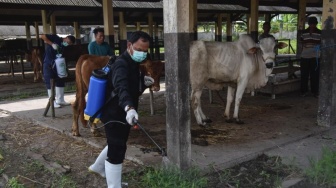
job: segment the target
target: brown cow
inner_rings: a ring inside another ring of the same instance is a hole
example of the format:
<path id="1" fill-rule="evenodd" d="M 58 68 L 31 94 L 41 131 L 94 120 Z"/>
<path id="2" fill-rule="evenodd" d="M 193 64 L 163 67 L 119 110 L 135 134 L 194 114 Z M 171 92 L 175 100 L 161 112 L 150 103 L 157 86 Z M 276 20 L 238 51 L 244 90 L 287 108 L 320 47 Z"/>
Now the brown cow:
<path id="1" fill-rule="evenodd" d="M 42 79 L 42 71 L 43 59 L 44 49 L 40 47 L 33 47 L 33 48 L 25 53 L 25 57 L 27 61 L 27 62 L 31 62 L 31 63 L 33 67 L 34 78 L 34 82 L 41 81 Z"/>
<path id="2" fill-rule="evenodd" d="M 89 82 L 92 71 L 96 69 L 100 69 L 106 65 L 111 57 L 105 56 L 100 56 L 90 55 L 86 54 L 81 56 L 78 60 L 76 66 L 76 99 L 72 105 L 73 109 L 73 117 L 72 132 L 73 136 L 80 136 L 79 132 L 78 123 L 79 117 L 84 127 L 87 127 L 87 122 L 84 118 L 84 110 L 86 106 L 85 97 L 88 91 Z M 159 83 L 160 81 L 160 77 L 164 67 L 164 64 L 160 61 L 153 61 L 148 59 L 143 63 L 141 64 L 141 68 L 142 72 L 146 74 L 151 76 L 154 80 L 154 84 L 149 88 L 153 91 L 159 91 L 160 87 Z M 101 136 L 94 123 L 91 127 L 91 132 L 96 136 Z"/>

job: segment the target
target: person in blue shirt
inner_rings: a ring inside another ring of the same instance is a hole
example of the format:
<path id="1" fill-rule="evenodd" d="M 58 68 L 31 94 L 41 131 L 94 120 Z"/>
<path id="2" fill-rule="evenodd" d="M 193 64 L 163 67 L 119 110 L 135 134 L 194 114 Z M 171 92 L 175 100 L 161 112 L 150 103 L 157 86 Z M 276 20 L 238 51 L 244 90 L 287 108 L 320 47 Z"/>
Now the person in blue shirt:
<path id="1" fill-rule="evenodd" d="M 59 79 L 56 68 L 55 63 L 56 56 L 57 54 L 62 52 L 64 47 L 71 45 L 75 43 L 75 37 L 71 35 L 68 36 L 64 38 L 59 37 L 58 35 L 52 34 L 43 34 L 42 36 L 41 34 L 41 39 L 45 42 L 46 46 L 43 63 L 43 74 L 44 80 L 46 85 L 49 98 L 50 98 L 51 94 L 51 90 L 50 79 L 53 78 L 55 79 L 55 86 L 56 84 L 55 92 L 55 96 L 54 107 L 57 108 L 61 107 L 61 105 L 70 105 L 70 103 L 66 102 L 64 99 L 64 88 L 65 84 L 63 80 Z"/>
<path id="2" fill-rule="evenodd" d="M 88 46 L 88 50 L 90 55 L 106 56 L 110 56 L 114 55 L 108 43 L 104 41 L 105 37 L 104 36 L 104 30 L 105 29 L 97 27 L 99 28 L 95 28 L 93 31 L 95 37 L 95 41 L 90 42 Z"/>

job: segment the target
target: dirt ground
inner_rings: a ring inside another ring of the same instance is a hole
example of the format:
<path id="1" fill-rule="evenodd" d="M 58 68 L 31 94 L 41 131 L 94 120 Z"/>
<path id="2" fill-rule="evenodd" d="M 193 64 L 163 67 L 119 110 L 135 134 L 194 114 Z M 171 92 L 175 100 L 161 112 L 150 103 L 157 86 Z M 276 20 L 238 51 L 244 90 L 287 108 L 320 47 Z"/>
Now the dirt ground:
<path id="1" fill-rule="evenodd" d="M 15 177 L 27 187 L 72 187 L 71 181 L 78 187 L 105 187 L 105 179 L 88 173 L 87 168 L 94 160 L 99 153 L 99 149 L 78 141 L 59 132 L 41 127 L 33 123 L 10 116 L 3 111 L 0 115 L 0 155 L 0 176 L 0 187 L 4 187 L 11 178 Z M 214 92 L 214 104 L 209 104 L 208 91 L 204 90 L 202 98 L 203 111 L 213 120 L 212 126 L 206 129 L 197 125 L 193 114 L 191 114 L 191 132 L 193 144 L 203 146 L 221 144 L 225 145 L 242 144 L 256 141 L 277 139 L 284 137 L 295 137 L 295 135 L 316 129 L 317 99 L 312 96 L 300 97 L 298 92 L 279 95 L 273 101 L 269 95 L 259 93 L 253 97 L 249 94 L 245 94 L 240 107 L 240 116 L 246 123 L 241 125 L 226 123 L 223 117 L 224 104 Z M 164 93 L 155 94 L 155 115 L 150 117 L 149 101 L 144 99 L 140 101 L 139 115 L 142 123 L 156 142 L 161 146 L 166 147 L 166 133 L 162 128 L 165 124 L 165 102 Z M 247 171 L 252 177 L 233 180 L 223 180 L 214 174 L 208 174 L 211 179 L 209 187 L 235 187 L 238 185 L 231 182 L 243 182 L 243 179 L 255 179 L 265 183 L 255 187 L 270 187 L 273 182 L 261 179 L 265 164 L 275 160 L 266 156 L 261 156 L 245 168 L 260 170 L 255 172 Z M 134 144 L 143 146 L 145 152 L 156 152 L 155 145 L 139 130 L 132 130 L 129 139 L 128 145 Z M 23 90 L 33 84 L 26 80 L 15 79 L 6 75 L 1 77 L 1 88 L 14 88 Z M 126 160 L 124 169 L 125 173 L 142 168 L 140 165 Z M 243 183 L 238 187 L 250 187 L 257 182 Z M 284 177 L 291 176 L 285 166 L 282 173 Z M 225 99 L 225 91 L 220 91 L 221 96 Z M 128 187 L 138 187 L 134 183 Z M 39 88 L 44 85 L 37 84 Z M 241 166 L 236 168 L 241 170 Z M 238 169 L 237 173 L 241 173 Z"/>

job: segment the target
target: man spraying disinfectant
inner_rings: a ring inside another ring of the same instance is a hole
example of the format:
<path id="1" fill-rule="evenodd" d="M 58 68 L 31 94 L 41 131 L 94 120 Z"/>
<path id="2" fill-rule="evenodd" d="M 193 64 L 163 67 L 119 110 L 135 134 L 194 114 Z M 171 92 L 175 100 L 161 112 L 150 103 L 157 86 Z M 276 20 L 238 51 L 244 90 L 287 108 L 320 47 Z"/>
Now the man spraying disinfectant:
<path id="1" fill-rule="evenodd" d="M 56 99 L 54 102 L 54 106 L 55 108 L 59 108 L 63 105 L 70 105 L 70 103 L 69 103 L 64 100 L 64 88 L 65 84 L 63 80 L 58 78 L 67 75 L 64 73 L 64 69 L 61 69 L 57 70 L 56 62 L 54 61 L 58 61 L 59 68 L 66 65 L 65 64 L 64 58 L 58 57 L 57 56 L 63 49 L 65 47 L 69 45 L 73 45 L 75 42 L 75 37 L 70 35 L 65 38 L 62 38 L 56 35 L 50 34 L 44 34 L 46 35 L 41 35 L 41 39 L 45 42 L 46 46 L 43 63 L 43 74 L 44 80 L 46 85 L 49 98 L 51 97 L 51 88 L 50 81 L 52 78 L 55 79 L 56 89 L 55 88 L 56 94 Z"/>

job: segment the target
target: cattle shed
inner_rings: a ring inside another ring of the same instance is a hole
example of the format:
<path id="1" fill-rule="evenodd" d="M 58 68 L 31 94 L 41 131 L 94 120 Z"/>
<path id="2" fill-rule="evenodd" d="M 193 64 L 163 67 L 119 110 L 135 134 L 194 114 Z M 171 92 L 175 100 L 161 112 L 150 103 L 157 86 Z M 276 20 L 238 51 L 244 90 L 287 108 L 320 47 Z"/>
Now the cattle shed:
<path id="1" fill-rule="evenodd" d="M 190 120 L 190 90 L 181 86 L 189 85 L 189 42 L 195 39 L 196 28 L 199 21 L 214 21 L 223 22 L 222 17 L 230 23 L 235 19 L 240 19 L 242 14 L 249 14 L 249 33 L 254 39 L 258 36 L 257 20 L 261 14 L 265 14 L 265 20 L 269 19 L 272 15 L 282 13 L 298 13 L 298 37 L 302 32 L 305 25 L 305 18 L 311 14 L 322 13 L 322 49 L 320 88 L 319 106 L 317 120 L 319 125 L 326 126 L 331 126 L 335 124 L 335 118 L 334 114 L 336 109 L 335 99 L 336 95 L 332 92 L 335 88 L 328 80 L 335 80 L 336 75 L 334 70 L 335 62 L 335 49 L 329 46 L 334 46 L 336 33 L 335 28 L 335 16 L 336 3 L 328 0 L 243 0 L 239 1 L 223 0 L 167 0 L 159 1 L 155 0 L 121 1 L 106 0 L 60 1 L 45 0 L 39 1 L 22 1 L 0 0 L 0 25 L 28 25 L 32 24 L 36 25 L 43 24 L 44 32 L 51 33 L 46 25 L 50 24 L 65 25 L 74 25 L 75 29 L 80 25 L 87 24 L 104 25 L 105 33 L 110 44 L 114 42 L 114 23 L 118 23 L 119 32 L 126 32 L 125 24 L 143 25 L 147 23 L 149 33 L 153 33 L 153 23 L 162 24 L 164 33 L 166 70 L 166 101 L 167 107 L 166 116 L 168 159 L 182 169 L 190 167 L 191 161 Z M 119 33 L 120 41 L 126 41 L 126 36 Z M 299 49 L 301 44 L 297 43 Z"/>

